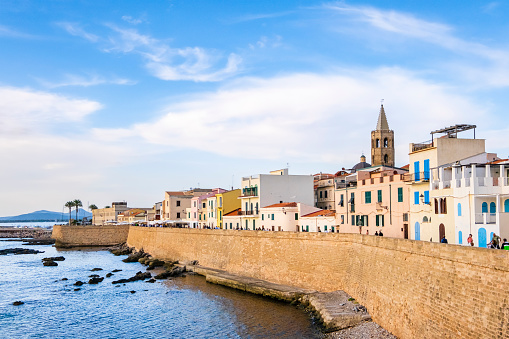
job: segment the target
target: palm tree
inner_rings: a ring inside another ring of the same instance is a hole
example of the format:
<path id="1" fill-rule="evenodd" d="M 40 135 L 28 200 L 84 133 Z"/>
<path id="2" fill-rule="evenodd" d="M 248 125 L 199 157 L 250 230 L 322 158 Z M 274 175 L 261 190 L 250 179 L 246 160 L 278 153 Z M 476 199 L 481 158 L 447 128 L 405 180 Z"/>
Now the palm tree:
<path id="1" fill-rule="evenodd" d="M 76 199 L 73 201 L 76 212 L 76 221 L 80 220 L 78 218 L 79 207 L 82 207 L 83 206 L 81 200 L 77 199 Z"/>
<path id="2" fill-rule="evenodd" d="M 89 207 L 90 210 L 98 209 L 98 208 L 95 204 L 91 204 Z"/>
<path id="3" fill-rule="evenodd" d="M 74 201 L 69 201 L 67 202 L 66 202 L 64 206 L 68 208 L 69 208 L 69 224 L 70 226 L 71 215 L 71 211 L 72 207 L 76 206 L 74 205 Z"/>

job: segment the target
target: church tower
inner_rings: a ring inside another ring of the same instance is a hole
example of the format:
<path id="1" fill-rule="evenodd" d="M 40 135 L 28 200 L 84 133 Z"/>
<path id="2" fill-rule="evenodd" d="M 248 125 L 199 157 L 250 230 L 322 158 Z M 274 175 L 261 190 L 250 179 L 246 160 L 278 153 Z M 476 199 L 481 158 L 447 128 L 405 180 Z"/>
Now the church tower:
<path id="1" fill-rule="evenodd" d="M 371 160 L 372 166 L 383 165 L 395 167 L 394 132 L 394 131 L 389 129 L 389 127 L 383 105 L 383 103 L 381 106 L 377 124 L 375 130 L 371 132 Z"/>

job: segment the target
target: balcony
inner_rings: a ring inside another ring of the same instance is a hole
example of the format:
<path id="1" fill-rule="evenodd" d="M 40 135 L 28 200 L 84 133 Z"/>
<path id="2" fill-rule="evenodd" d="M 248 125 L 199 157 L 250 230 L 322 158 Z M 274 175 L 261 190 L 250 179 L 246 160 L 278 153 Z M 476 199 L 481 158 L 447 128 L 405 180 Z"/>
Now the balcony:
<path id="1" fill-rule="evenodd" d="M 414 183 L 423 182 L 429 182 L 430 180 L 430 172 L 419 172 L 415 173 L 411 173 L 403 174 L 403 181 L 406 182 Z"/>
<path id="2" fill-rule="evenodd" d="M 430 141 L 428 141 L 420 143 L 416 143 L 412 144 L 412 152 L 414 152 L 426 149 L 431 148 L 433 147 L 433 143 L 430 139 Z"/>
<path id="3" fill-rule="evenodd" d="M 478 224 L 495 224 L 496 222 L 496 213 L 475 213 L 475 223 Z"/>
<path id="4" fill-rule="evenodd" d="M 239 215 L 250 216 L 258 216 L 259 212 L 260 211 L 238 211 Z"/>
<path id="5" fill-rule="evenodd" d="M 258 196 L 258 187 L 249 187 L 251 188 L 246 188 L 242 189 L 242 197 Z"/>

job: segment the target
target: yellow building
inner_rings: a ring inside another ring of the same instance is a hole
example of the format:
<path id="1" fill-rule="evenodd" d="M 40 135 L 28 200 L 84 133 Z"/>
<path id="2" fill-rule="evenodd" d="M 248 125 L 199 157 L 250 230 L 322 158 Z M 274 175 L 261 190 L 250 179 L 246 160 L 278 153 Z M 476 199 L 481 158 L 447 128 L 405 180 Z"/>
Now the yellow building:
<path id="1" fill-rule="evenodd" d="M 240 188 L 235 190 L 231 190 L 223 193 L 216 194 L 217 204 L 217 225 L 220 229 L 227 228 L 224 227 L 223 216 L 241 207 L 241 202 L 239 198 L 241 194 Z"/>

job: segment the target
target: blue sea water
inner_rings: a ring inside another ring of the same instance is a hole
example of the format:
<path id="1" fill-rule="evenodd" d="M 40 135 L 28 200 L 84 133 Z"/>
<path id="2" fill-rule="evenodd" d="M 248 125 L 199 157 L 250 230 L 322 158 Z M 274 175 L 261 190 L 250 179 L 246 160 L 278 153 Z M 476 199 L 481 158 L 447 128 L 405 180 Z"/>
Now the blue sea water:
<path id="1" fill-rule="evenodd" d="M 138 263 L 124 263 L 120 260 L 126 256 L 115 256 L 104 250 L 58 250 L 50 246 L 24 246 L 20 242 L 0 241 L 0 249 L 19 247 L 26 247 L 44 251 L 46 253 L 0 256 L 0 338 L 319 338 L 323 336 L 313 324 L 308 314 L 293 306 L 228 288 L 207 283 L 203 277 L 194 275 L 151 283 L 141 281 L 118 285 L 110 283 L 114 280 L 131 277 L 138 271 L 145 271 L 145 267 Z M 74 284 L 77 280 L 88 282 L 90 274 L 98 274 L 103 277 L 114 269 L 122 270 L 97 285 L 84 284 L 78 292 Z M 44 267 L 41 261 L 44 257 L 61 255 L 67 258 L 55 267 Z M 24 301 L 22 306 L 12 306 L 13 301 Z M 104 269 L 97 272 L 90 271 L 96 267 Z"/>

